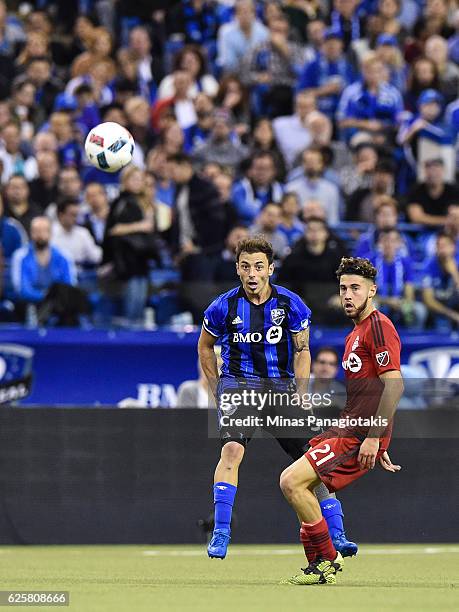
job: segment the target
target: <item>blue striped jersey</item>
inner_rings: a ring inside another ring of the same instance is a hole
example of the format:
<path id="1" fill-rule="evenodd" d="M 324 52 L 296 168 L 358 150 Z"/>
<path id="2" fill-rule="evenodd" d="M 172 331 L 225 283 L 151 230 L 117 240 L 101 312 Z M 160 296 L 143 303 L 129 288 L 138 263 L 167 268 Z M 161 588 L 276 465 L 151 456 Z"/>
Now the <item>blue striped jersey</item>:
<path id="1" fill-rule="evenodd" d="M 221 354 L 223 362 L 221 373 L 223 377 L 254 378 L 294 378 L 293 363 L 294 348 L 292 335 L 308 328 L 310 324 L 311 311 L 298 295 L 279 285 L 271 285 L 272 291 L 267 301 L 258 305 L 249 301 L 242 286 L 237 287 L 217 297 L 204 312 L 203 328 L 209 333 L 221 340 Z"/>

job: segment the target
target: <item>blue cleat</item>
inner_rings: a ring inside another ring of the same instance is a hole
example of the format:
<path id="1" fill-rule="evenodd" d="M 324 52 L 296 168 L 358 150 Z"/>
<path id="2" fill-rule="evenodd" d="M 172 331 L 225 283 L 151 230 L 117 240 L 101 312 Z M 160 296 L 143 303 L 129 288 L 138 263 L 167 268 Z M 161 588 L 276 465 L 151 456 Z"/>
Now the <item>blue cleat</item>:
<path id="1" fill-rule="evenodd" d="M 334 546 L 337 551 L 341 553 L 342 557 L 350 557 L 356 555 L 358 551 L 358 545 L 355 543 L 347 540 L 346 536 L 344 531 L 337 534 L 332 537 L 332 541 Z"/>
<path id="2" fill-rule="evenodd" d="M 208 545 L 207 551 L 210 558 L 218 558 L 223 559 L 226 557 L 227 549 L 230 539 L 230 532 L 226 530 L 220 529 L 215 529 L 213 533 L 212 539 Z"/>

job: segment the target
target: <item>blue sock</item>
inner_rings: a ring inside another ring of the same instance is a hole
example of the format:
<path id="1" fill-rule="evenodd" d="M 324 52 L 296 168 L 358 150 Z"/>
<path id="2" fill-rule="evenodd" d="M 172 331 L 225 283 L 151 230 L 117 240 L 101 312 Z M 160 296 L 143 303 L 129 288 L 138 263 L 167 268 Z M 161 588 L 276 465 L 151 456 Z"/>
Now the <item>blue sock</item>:
<path id="1" fill-rule="evenodd" d="M 223 482 L 219 482 L 214 485 L 215 523 L 215 529 L 223 529 L 229 532 L 230 528 L 232 509 L 237 488 L 237 487 L 231 484 Z"/>
<path id="2" fill-rule="evenodd" d="M 331 498 L 320 501 L 320 505 L 322 514 L 326 521 L 329 529 L 330 535 L 332 538 L 344 532 L 344 527 L 343 520 L 344 516 L 341 504 L 339 500 L 334 498 Z"/>

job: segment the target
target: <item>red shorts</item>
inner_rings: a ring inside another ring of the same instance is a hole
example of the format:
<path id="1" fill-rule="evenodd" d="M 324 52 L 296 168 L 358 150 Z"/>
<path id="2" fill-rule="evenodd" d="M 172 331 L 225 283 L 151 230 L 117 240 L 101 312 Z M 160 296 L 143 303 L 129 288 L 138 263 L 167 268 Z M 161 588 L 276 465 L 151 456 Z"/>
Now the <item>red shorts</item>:
<path id="1" fill-rule="evenodd" d="M 321 480 L 330 492 L 335 492 L 345 487 L 368 472 L 368 469 L 362 469 L 357 461 L 362 440 L 355 437 L 333 437 L 327 438 L 326 433 L 310 440 L 310 449 L 304 454 Z M 377 459 L 387 450 L 389 443 L 389 438 L 381 438 Z"/>

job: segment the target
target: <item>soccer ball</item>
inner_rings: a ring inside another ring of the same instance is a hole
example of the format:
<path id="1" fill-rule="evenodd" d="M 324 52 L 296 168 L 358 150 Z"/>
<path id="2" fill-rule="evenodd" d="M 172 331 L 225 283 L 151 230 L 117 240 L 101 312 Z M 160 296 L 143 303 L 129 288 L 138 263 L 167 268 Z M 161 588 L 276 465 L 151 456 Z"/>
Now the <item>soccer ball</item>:
<path id="1" fill-rule="evenodd" d="M 103 171 L 113 173 L 121 169 L 131 162 L 133 154 L 135 142 L 132 136 L 127 129 L 114 122 L 106 122 L 98 125 L 91 130 L 88 135 L 85 142 L 85 152 L 90 163 L 95 167 Z"/>

